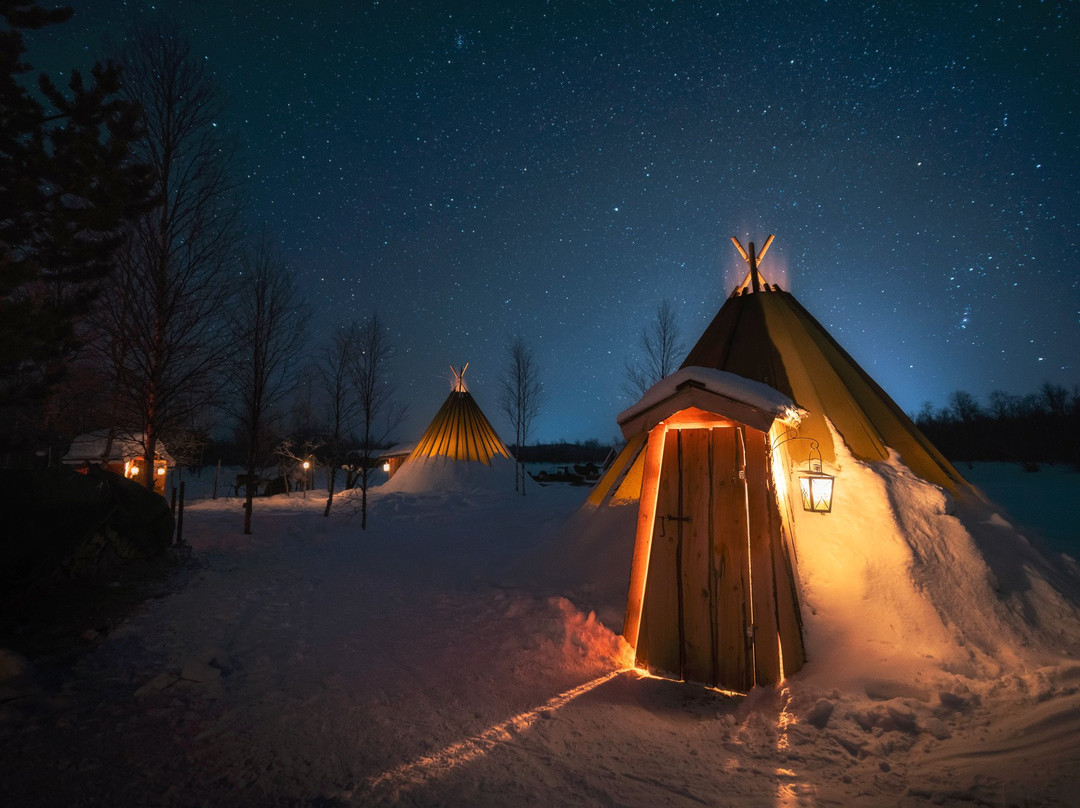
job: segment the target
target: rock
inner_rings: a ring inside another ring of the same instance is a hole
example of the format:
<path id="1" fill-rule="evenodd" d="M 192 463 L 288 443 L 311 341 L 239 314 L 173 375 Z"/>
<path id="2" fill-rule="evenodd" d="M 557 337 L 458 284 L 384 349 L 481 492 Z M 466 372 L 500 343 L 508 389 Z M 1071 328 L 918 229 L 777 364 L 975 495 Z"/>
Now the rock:
<path id="1" fill-rule="evenodd" d="M 197 659 L 189 659 L 183 665 L 181 671 L 181 678 L 187 680 L 200 683 L 206 683 L 216 681 L 220 678 L 221 671 L 206 662 L 201 661 Z"/>
<path id="2" fill-rule="evenodd" d="M 7 649 L 0 649 L 0 683 L 6 683 L 12 680 L 32 678 L 33 666 L 28 659 L 14 651 Z"/>
<path id="3" fill-rule="evenodd" d="M 161 692 L 175 684 L 178 680 L 177 675 L 167 672 L 161 672 L 152 679 L 137 689 L 134 695 L 138 699 Z"/>

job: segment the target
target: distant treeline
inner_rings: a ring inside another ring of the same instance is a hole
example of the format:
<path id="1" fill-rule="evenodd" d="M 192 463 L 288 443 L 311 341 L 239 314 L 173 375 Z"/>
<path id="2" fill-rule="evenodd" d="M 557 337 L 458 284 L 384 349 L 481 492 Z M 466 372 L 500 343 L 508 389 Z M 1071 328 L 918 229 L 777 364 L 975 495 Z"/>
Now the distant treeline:
<path id="1" fill-rule="evenodd" d="M 950 394 L 946 408 L 936 409 L 928 401 L 914 419 L 921 431 L 952 461 L 1008 461 L 1026 465 L 1044 462 L 1065 462 L 1080 465 L 1080 387 L 1070 391 L 1063 386 L 1046 383 L 1035 393 L 1021 396 L 999 391 L 992 392 L 985 406 L 965 391 Z"/>
<path id="2" fill-rule="evenodd" d="M 612 450 L 612 446 L 594 439 L 583 442 L 561 442 L 527 445 L 522 448 L 521 459 L 525 462 L 561 464 L 593 462 L 599 464 L 604 461 Z M 241 443 L 231 440 L 217 440 L 207 437 L 192 451 L 176 452 L 183 455 L 183 465 L 190 466 L 193 472 L 201 466 L 216 464 L 220 460 L 223 466 L 238 466 L 244 463 L 244 450 Z M 167 448 L 173 453 L 174 443 L 166 443 Z M 318 457 L 318 448 L 314 448 L 311 455 Z M 307 441 L 313 446 L 317 446 L 318 441 Z M 294 441 L 297 446 L 305 441 Z"/>
<path id="3" fill-rule="evenodd" d="M 572 443 L 565 442 L 528 445 L 521 448 L 520 459 L 524 462 L 547 463 L 585 463 L 589 462 L 602 463 L 608 456 L 612 449 L 611 445 L 603 444 L 596 440 L 588 440 L 583 443 L 578 442 Z"/>

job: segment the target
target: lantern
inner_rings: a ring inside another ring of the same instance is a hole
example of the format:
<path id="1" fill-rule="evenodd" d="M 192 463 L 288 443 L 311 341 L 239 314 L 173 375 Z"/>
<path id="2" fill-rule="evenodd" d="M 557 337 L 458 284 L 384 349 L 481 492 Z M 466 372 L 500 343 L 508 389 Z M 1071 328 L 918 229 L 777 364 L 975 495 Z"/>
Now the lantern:
<path id="1" fill-rule="evenodd" d="M 820 448 L 817 440 L 796 436 L 792 430 L 787 436 L 773 445 L 774 450 L 782 444 L 794 440 L 811 440 L 811 446 L 805 470 L 798 474 L 802 503 L 804 510 L 817 513 L 831 513 L 834 482 L 834 476 L 823 472 Z"/>
<path id="2" fill-rule="evenodd" d="M 809 470 L 799 474 L 799 480 L 803 506 L 804 510 L 819 513 L 831 513 L 834 477 L 821 472 L 819 462 L 817 471 Z"/>

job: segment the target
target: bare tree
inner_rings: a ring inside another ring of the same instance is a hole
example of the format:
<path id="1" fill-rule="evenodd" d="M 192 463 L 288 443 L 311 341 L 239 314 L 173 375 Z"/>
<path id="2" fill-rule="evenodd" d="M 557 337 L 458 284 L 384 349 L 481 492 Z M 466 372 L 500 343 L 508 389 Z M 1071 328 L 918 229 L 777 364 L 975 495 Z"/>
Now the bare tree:
<path id="1" fill-rule="evenodd" d="M 639 398 L 654 384 L 677 370 L 685 355 L 687 348 L 678 325 L 674 306 L 670 300 L 665 299 L 657 308 L 656 320 L 642 330 L 640 337 L 641 354 L 636 361 L 626 360 L 626 381 L 624 385 L 625 392 L 633 398 Z"/>
<path id="2" fill-rule="evenodd" d="M 357 412 L 356 400 L 353 395 L 351 370 L 359 339 L 358 327 L 355 323 L 337 330 L 319 365 L 319 376 L 328 406 L 327 438 L 321 453 L 327 469 L 328 491 L 327 500 L 323 515 L 329 517 L 336 486 L 337 472 L 346 461 L 350 444 L 348 437 Z"/>
<path id="3" fill-rule="evenodd" d="M 359 466 L 357 485 L 361 490 L 361 528 L 366 530 L 367 508 L 367 493 L 370 481 L 370 474 L 379 449 L 384 448 L 384 444 L 393 430 L 399 425 L 405 414 L 405 408 L 394 401 L 395 391 L 390 379 L 389 370 L 392 347 L 386 336 L 384 328 L 377 315 L 373 315 L 357 326 L 357 340 L 352 369 L 353 384 L 356 397 Z"/>
<path id="4" fill-rule="evenodd" d="M 233 338 L 239 352 L 233 370 L 233 378 L 236 388 L 235 413 L 246 443 L 246 488 L 244 534 L 250 534 L 256 468 L 267 420 L 272 409 L 295 387 L 293 360 L 304 339 L 307 317 L 298 292 L 287 269 L 274 252 L 268 240 L 264 235 L 242 259 L 242 287 L 238 293 L 232 321 Z"/>
<path id="5" fill-rule="evenodd" d="M 223 107 L 208 66 L 192 54 L 188 45 L 175 29 L 138 30 L 129 40 L 123 58 L 126 99 L 143 107 L 145 135 L 135 146 L 136 158 L 150 166 L 155 174 L 158 205 L 135 220 L 128 243 L 120 253 L 114 287 L 100 308 L 100 328 L 104 335 L 100 356 L 113 384 L 113 426 L 141 427 L 146 458 L 153 458 L 160 435 L 175 425 L 190 423 L 196 413 L 218 398 L 223 373 L 232 354 L 224 314 L 229 298 L 236 243 L 235 213 L 227 198 L 233 187 L 228 177 L 229 155 L 214 123 Z M 153 462 L 143 463 L 143 483 L 152 487 Z"/>
<path id="6" fill-rule="evenodd" d="M 520 490 L 524 496 L 526 482 L 524 465 L 521 461 L 521 450 L 529 435 L 533 423 L 544 400 L 543 386 L 539 376 L 539 370 L 532 350 L 520 335 L 512 339 L 508 346 L 507 360 L 501 384 L 500 406 L 513 426 L 515 433 L 515 490 Z"/>
<path id="7" fill-rule="evenodd" d="M 953 420 L 961 424 L 969 424 L 978 419 L 982 414 L 982 410 L 974 397 L 965 391 L 957 390 L 949 395 L 947 411 Z"/>
<path id="8" fill-rule="evenodd" d="M 1065 417 L 1069 409 L 1069 390 L 1063 386 L 1053 384 L 1047 380 L 1040 388 L 1039 395 L 1043 406 L 1050 415 L 1059 418 Z"/>

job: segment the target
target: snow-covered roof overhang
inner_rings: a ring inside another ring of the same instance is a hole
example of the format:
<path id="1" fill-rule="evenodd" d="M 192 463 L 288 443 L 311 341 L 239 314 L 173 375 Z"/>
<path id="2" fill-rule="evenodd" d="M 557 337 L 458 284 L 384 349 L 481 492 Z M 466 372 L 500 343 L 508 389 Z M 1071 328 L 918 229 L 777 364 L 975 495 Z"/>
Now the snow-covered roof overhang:
<path id="1" fill-rule="evenodd" d="M 686 367 L 663 379 L 651 387 L 636 404 L 619 414 L 617 420 L 625 437 L 648 430 L 678 412 L 692 408 L 715 414 L 764 432 L 770 429 L 775 420 L 796 425 L 804 413 L 791 399 L 767 385 L 728 372 L 702 367 Z"/>
<path id="2" fill-rule="evenodd" d="M 386 459 L 394 457 L 405 456 L 410 455 L 417 443 L 413 442 L 395 444 L 378 455 L 378 459 Z"/>
<path id="3" fill-rule="evenodd" d="M 98 463 L 116 461 L 125 461 L 143 455 L 143 433 L 114 432 L 110 447 L 108 437 L 108 430 L 100 430 L 79 435 L 73 440 L 69 449 L 62 459 L 63 463 L 81 463 L 85 462 Z M 173 461 L 162 442 L 157 441 L 155 452 L 157 459 L 172 465 Z M 107 457 L 105 451 L 109 449 Z"/>

